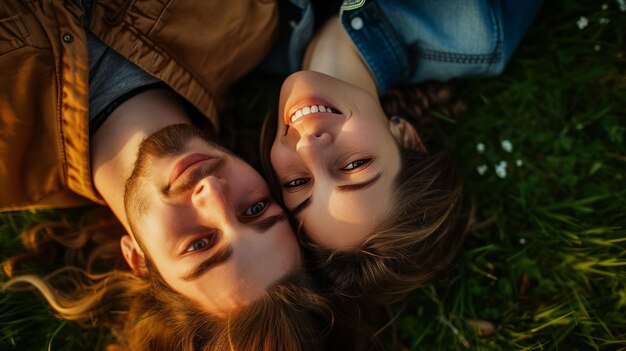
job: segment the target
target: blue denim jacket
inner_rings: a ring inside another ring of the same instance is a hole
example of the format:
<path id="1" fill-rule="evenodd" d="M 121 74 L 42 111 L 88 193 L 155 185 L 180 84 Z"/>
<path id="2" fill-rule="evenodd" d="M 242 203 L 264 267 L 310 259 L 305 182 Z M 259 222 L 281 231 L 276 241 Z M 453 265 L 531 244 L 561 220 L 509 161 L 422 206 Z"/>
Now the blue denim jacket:
<path id="1" fill-rule="evenodd" d="M 375 78 L 381 94 L 395 85 L 414 83 L 432 79 L 444 81 L 454 78 L 487 76 L 501 74 L 541 5 L 542 0 L 441 0 L 437 1 L 421 0 L 344 0 L 340 10 L 340 20 Z M 305 49 L 314 33 L 314 14 L 310 0 L 292 0 L 281 3 L 281 34 L 277 44 L 264 66 L 267 70 L 279 73 L 289 73 L 299 70 Z"/>

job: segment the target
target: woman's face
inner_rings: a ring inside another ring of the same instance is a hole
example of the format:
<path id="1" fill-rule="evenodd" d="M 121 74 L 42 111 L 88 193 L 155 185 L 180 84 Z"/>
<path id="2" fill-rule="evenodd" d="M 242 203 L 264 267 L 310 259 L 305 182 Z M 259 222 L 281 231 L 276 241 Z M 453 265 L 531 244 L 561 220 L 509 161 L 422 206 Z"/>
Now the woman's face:
<path id="1" fill-rule="evenodd" d="M 339 249 L 348 249 L 358 246 L 387 215 L 392 204 L 393 185 L 401 164 L 398 146 L 389 121 L 383 112 L 377 97 L 358 87 L 317 72 L 302 71 L 290 75 L 282 85 L 280 95 L 277 132 L 271 150 L 271 162 L 280 184 L 285 205 L 302 224 L 305 232 L 311 241 L 323 247 Z"/>

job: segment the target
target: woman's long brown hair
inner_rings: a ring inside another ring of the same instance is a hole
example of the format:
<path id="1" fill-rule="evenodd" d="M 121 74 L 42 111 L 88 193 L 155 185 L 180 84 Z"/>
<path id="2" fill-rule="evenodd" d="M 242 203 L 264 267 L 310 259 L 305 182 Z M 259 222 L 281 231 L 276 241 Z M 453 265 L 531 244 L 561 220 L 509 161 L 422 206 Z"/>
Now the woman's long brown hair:
<path id="1" fill-rule="evenodd" d="M 323 285 L 327 287 L 334 296 L 384 304 L 400 301 L 408 292 L 432 282 L 451 265 L 461 244 L 468 223 L 469 201 L 464 195 L 462 178 L 453 160 L 444 152 L 435 150 L 441 149 L 434 137 L 433 128 L 438 116 L 454 117 L 465 108 L 461 100 L 454 99 L 450 86 L 442 83 L 431 82 L 417 86 L 404 87 L 391 91 L 380 100 L 387 117 L 398 116 L 405 118 L 415 125 L 430 152 L 401 150 L 401 169 L 395 180 L 396 186 L 392 201 L 395 205 L 387 218 L 355 249 L 342 251 L 325 248 L 312 243 L 303 232 L 299 231 L 300 239 L 310 258 L 310 269 L 323 280 Z M 281 198 L 280 185 L 276 180 L 269 158 L 269 151 L 274 138 L 271 118 L 266 123 L 262 141 L 262 159 L 265 172 L 275 197 Z"/>

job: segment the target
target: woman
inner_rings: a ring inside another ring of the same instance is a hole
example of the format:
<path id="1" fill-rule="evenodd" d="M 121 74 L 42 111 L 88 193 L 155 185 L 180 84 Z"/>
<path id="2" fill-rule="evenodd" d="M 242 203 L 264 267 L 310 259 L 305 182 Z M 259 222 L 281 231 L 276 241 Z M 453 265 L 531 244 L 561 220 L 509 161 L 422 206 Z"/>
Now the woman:
<path id="1" fill-rule="evenodd" d="M 463 195 L 461 179 L 447 156 L 428 150 L 415 126 L 404 118 L 385 114 L 378 98 L 391 87 L 431 79 L 445 80 L 455 77 L 490 75 L 501 72 L 540 5 L 539 1 L 520 3 L 512 1 L 380 2 L 344 2 L 339 15 L 326 22 L 308 44 L 303 55 L 301 70 L 285 79 L 281 89 L 275 135 L 266 143 L 265 168 L 288 209 L 298 221 L 305 236 L 304 242 L 312 251 L 318 268 L 336 295 L 385 303 L 397 301 L 414 288 L 429 283 L 448 266 L 460 244 L 467 221 L 467 200 Z M 293 33 L 306 33 L 307 17 L 305 7 L 305 14 Z M 290 48 L 292 63 L 298 55 L 297 48 Z"/>

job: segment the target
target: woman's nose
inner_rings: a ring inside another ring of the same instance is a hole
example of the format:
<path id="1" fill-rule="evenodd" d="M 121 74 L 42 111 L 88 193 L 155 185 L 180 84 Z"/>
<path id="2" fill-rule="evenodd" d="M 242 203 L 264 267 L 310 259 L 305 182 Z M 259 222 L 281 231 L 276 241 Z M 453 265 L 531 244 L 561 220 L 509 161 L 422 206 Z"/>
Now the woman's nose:
<path id="1" fill-rule="evenodd" d="M 328 147 L 332 145 L 332 137 L 330 133 L 324 132 L 320 132 L 316 133 L 312 133 L 301 136 L 300 140 L 297 143 L 296 147 L 296 151 L 305 161 L 311 161 L 315 162 L 320 161 Z"/>
<path id="2" fill-rule="evenodd" d="M 303 147 L 323 148 L 328 146 L 332 144 L 333 139 L 331 134 L 325 131 L 314 131 L 301 135 L 300 139 L 296 146 L 297 149 Z"/>

